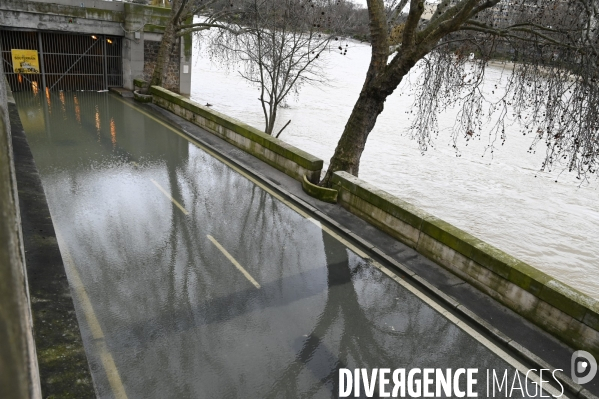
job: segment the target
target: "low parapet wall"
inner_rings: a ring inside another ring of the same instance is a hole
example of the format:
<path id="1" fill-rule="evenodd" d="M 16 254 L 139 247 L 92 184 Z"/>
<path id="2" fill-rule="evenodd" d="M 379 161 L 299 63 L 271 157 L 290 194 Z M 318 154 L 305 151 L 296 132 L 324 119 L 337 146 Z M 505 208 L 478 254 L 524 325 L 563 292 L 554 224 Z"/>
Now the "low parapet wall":
<path id="1" fill-rule="evenodd" d="M 153 96 L 154 103 L 199 126 L 265 162 L 301 182 L 304 175 L 312 182 L 318 182 L 323 165 L 323 161 L 305 152 L 237 120 L 203 106 L 187 98 L 156 86 L 152 86 L 150 92 Z"/>
<path id="2" fill-rule="evenodd" d="M 338 203 L 353 213 L 362 218 L 436 262 L 484 292 L 575 348 L 590 351 L 595 357 L 599 357 L 599 302 L 523 262 L 482 241 L 450 224 L 427 213 L 345 172 L 336 172 L 332 179 L 333 187 L 339 191 Z"/>

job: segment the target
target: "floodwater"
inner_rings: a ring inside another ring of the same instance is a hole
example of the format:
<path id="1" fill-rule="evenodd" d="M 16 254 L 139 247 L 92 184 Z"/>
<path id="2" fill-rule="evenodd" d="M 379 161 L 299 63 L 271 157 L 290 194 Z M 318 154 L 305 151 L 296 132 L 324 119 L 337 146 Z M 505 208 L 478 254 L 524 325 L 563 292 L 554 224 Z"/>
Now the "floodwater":
<path id="1" fill-rule="evenodd" d="M 567 171 L 539 172 L 544 156 L 544 146 L 539 146 L 535 154 L 528 153 L 533 137 L 521 135 L 518 124 L 506 127 L 507 141 L 492 153 L 486 150 L 493 137 L 483 134 L 480 140 L 459 141 L 460 157 L 456 157 L 449 129 L 454 125 L 456 110 L 450 109 L 439 117 L 441 133 L 435 141 L 436 146 L 421 155 L 416 142 L 408 137 L 407 130 L 411 122 L 410 108 L 414 100 L 408 83 L 417 81 L 415 75 L 409 77 L 387 101 L 385 108 L 367 142 L 360 166 L 360 178 L 443 219 L 593 297 L 599 300 L 599 279 L 588 277 L 599 273 L 599 182 L 596 177 L 584 185 Z M 289 119 L 293 122 L 282 132 L 281 139 L 324 160 L 328 164 L 363 83 L 370 55 L 370 46 L 350 41 L 350 49 L 345 57 L 335 52 L 326 55 L 327 86 L 307 86 L 279 112 L 276 133 Z M 228 68 L 211 62 L 206 52 L 195 50 L 191 98 L 203 104 L 209 102 L 217 110 L 264 130 L 258 89 L 250 85 L 239 76 L 236 65 Z M 509 71 L 496 67 L 487 70 L 487 92 Z M 482 126 L 489 130 L 491 123 Z"/>
<path id="2" fill-rule="evenodd" d="M 478 368 L 478 383 L 475 387 L 481 397 L 486 396 L 486 369 L 514 376 L 514 368 L 483 343 L 441 314 L 428 300 L 422 299 L 383 272 L 358 251 L 324 230 L 318 221 L 289 207 L 273 194 L 184 137 L 182 133 L 152 115 L 151 108 L 135 106 L 111 93 L 51 93 L 47 96 L 15 93 L 24 128 L 42 179 L 72 291 L 98 398 L 328 398 L 337 395 L 339 368 Z M 525 394 L 518 387 L 512 397 Z"/>

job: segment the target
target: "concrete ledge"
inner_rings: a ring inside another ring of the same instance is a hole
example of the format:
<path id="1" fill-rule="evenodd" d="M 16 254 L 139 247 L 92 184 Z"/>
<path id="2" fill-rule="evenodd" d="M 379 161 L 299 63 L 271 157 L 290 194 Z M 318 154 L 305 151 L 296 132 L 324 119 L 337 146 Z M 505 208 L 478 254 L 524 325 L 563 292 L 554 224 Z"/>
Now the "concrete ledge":
<path id="1" fill-rule="evenodd" d="M 115 93 L 120 96 L 126 98 L 133 98 L 133 94 L 131 91 L 124 88 L 116 87 L 112 87 L 108 90 L 111 92 Z"/>
<path id="2" fill-rule="evenodd" d="M 303 151 L 237 120 L 203 106 L 187 98 L 157 86 L 152 86 L 149 93 L 153 95 L 153 103 L 199 126 L 241 149 L 247 152 L 301 182 L 305 175 L 310 182 L 318 182 L 323 165 L 323 161 Z"/>
<path id="3" fill-rule="evenodd" d="M 313 197 L 322 201 L 332 203 L 337 203 L 338 191 L 333 189 L 324 188 L 312 183 L 304 176 L 302 183 L 302 188 L 304 192 Z"/>
<path id="4" fill-rule="evenodd" d="M 431 215 L 345 172 L 336 172 L 332 179 L 333 187 L 339 191 L 339 203 L 348 210 L 413 248 L 430 259 L 438 263 L 513 310 L 575 348 L 586 350 L 599 357 L 599 301 L 586 295 L 446 222 Z"/>

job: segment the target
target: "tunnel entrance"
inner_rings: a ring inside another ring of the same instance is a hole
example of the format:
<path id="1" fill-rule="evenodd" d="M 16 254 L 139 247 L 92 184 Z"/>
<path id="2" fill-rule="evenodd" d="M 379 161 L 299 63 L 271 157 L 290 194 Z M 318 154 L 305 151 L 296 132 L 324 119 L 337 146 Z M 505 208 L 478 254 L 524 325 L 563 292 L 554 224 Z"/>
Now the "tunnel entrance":
<path id="1" fill-rule="evenodd" d="M 122 39 L 116 36 L 80 34 L 73 34 L 31 31 L 0 30 L 0 40 L 4 71 L 13 92 L 45 90 L 55 91 L 90 90 L 106 90 L 111 87 L 122 87 Z"/>

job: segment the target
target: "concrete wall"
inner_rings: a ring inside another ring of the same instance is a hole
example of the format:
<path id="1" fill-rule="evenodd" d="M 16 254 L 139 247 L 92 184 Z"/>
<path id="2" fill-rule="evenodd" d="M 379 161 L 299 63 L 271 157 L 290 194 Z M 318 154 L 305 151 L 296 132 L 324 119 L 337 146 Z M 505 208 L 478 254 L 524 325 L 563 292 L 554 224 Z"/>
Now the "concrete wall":
<path id="1" fill-rule="evenodd" d="M 41 398 L 40 383 L 34 341 L 23 245 L 21 229 L 11 141 L 10 123 L 8 116 L 8 106 L 15 106 L 11 95 L 7 92 L 3 70 L 0 63 L 0 216 L 0 384 L 0 398 Z"/>
<path id="2" fill-rule="evenodd" d="M 136 24 L 133 21 L 146 21 L 143 25 L 143 30 L 141 34 L 143 38 L 143 75 L 134 75 L 133 78 L 140 78 L 146 81 L 152 80 L 150 72 L 154 68 L 157 56 L 159 43 L 162 38 L 164 27 L 170 17 L 170 9 L 159 7 L 145 7 L 131 4 L 125 7 L 127 19 L 129 23 Z M 163 87 L 176 93 L 188 95 L 191 93 L 191 70 L 192 48 L 192 35 L 188 34 L 179 38 L 172 51 L 167 69 L 166 77 L 163 83 Z M 185 23 L 192 23 L 191 18 Z M 137 26 L 141 25 L 137 22 Z"/>
<path id="3" fill-rule="evenodd" d="M 323 161 L 305 152 L 239 121 L 219 113 L 181 96 L 160 87 L 153 86 L 150 92 L 153 96 L 153 102 L 161 107 L 166 109 L 201 127 L 243 150 L 255 156 L 265 162 L 299 181 L 303 180 L 304 174 L 310 181 L 318 181 L 323 165 Z"/>
<path id="4" fill-rule="evenodd" d="M 83 7 L 101 7 L 107 3 L 111 3 L 111 6 L 118 8 L 122 11 L 124 2 L 121 0 L 111 1 L 113 0 L 52 0 L 51 2 L 55 4 L 64 5 L 68 5 L 77 7 L 81 7 L 81 3 L 83 3 Z M 49 3 L 49 0 L 27 0 L 31 2 L 45 3 Z"/>
<path id="5" fill-rule="evenodd" d="M 555 336 L 577 349 L 584 349 L 599 358 L 599 301 L 585 295 L 527 264 L 501 251 L 446 222 L 435 217 L 345 172 L 336 172 L 333 177 L 333 188 L 338 190 L 338 203 L 350 211 L 418 251 Z"/>
<path id="6" fill-rule="evenodd" d="M 124 22 L 124 3 L 101 1 L 83 1 L 84 7 L 80 7 L 81 1 L 61 2 L 67 4 L 56 4 L 56 2 L 41 2 L 17 0 L 0 0 L 0 26 L 5 27 L 22 29 L 49 30 L 53 31 L 92 34 L 104 34 L 118 36 L 124 36 L 124 31 L 120 24 Z"/>
<path id="7" fill-rule="evenodd" d="M 143 79 L 144 74 L 145 62 L 144 45 L 146 40 L 157 41 L 161 40 L 161 33 L 155 33 L 151 32 L 154 26 L 165 24 L 170 14 L 170 10 L 156 7 L 147 7 L 137 4 L 132 4 L 128 3 L 122 5 L 124 12 L 124 21 L 122 27 L 122 32 L 124 33 L 123 48 L 123 87 L 133 91 L 135 87 L 133 83 L 134 79 Z"/>

